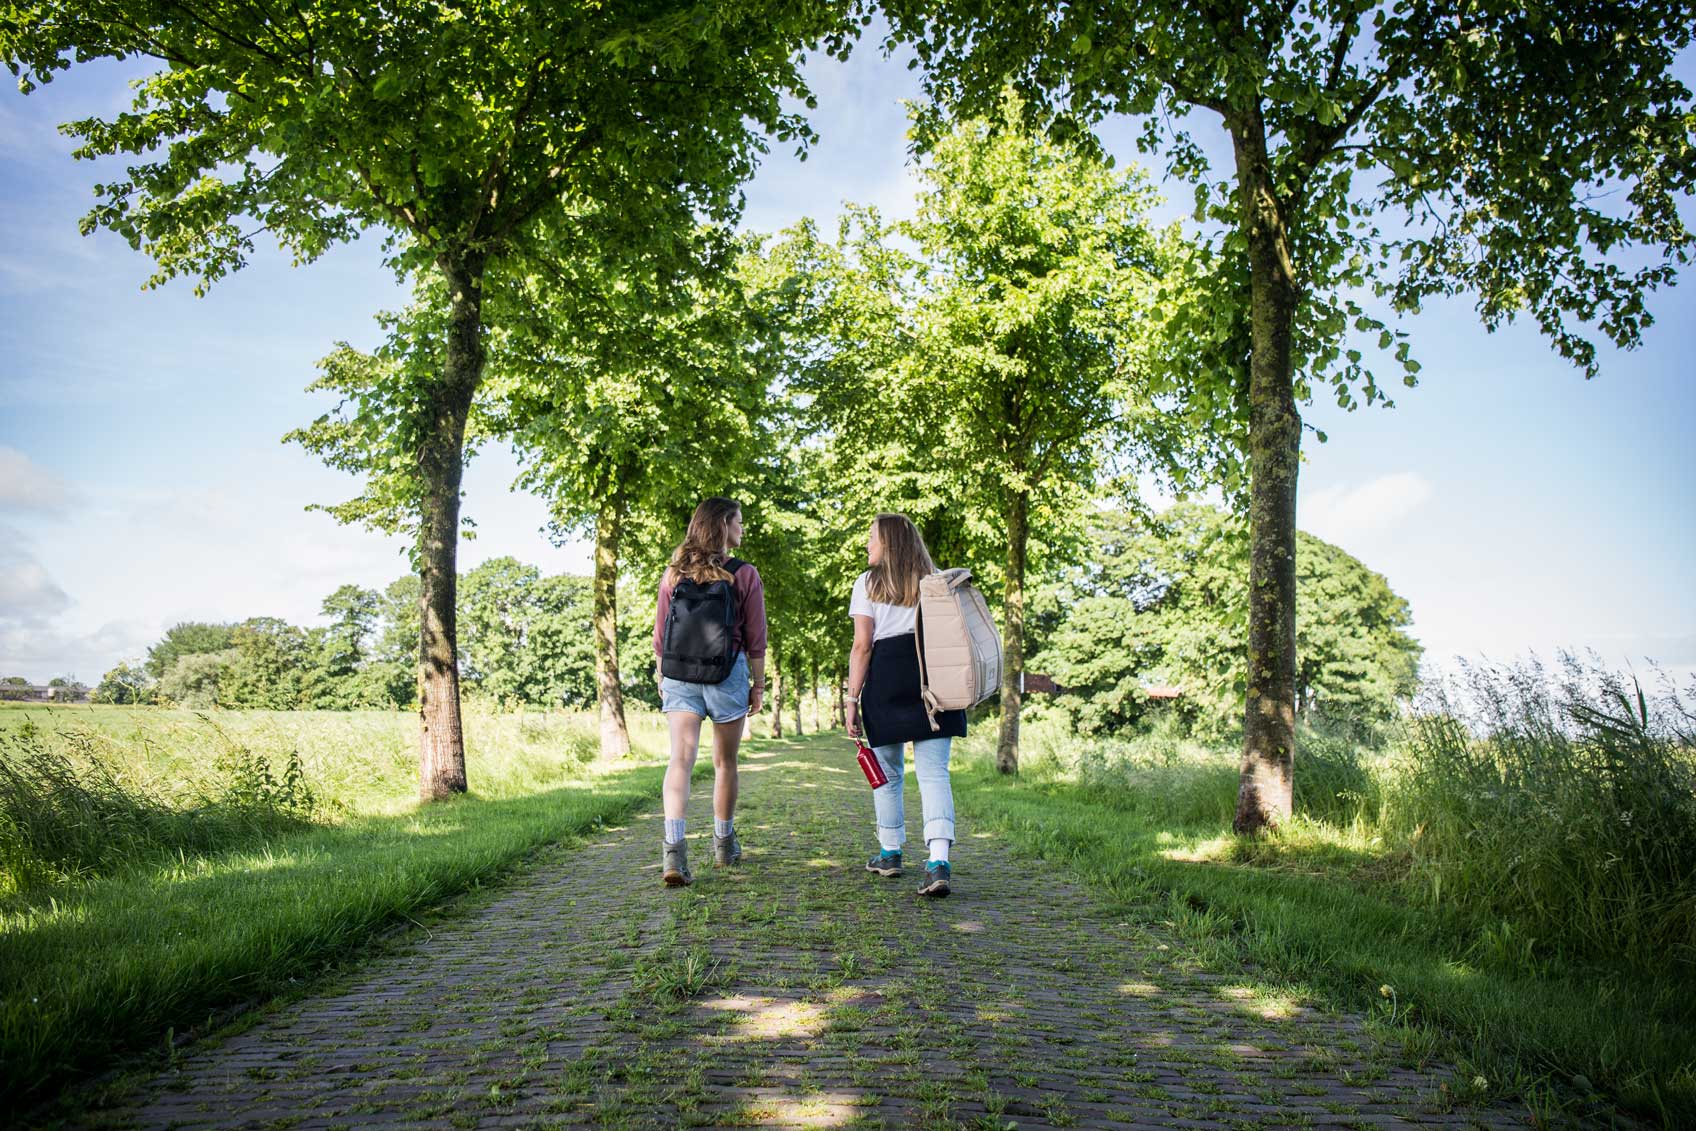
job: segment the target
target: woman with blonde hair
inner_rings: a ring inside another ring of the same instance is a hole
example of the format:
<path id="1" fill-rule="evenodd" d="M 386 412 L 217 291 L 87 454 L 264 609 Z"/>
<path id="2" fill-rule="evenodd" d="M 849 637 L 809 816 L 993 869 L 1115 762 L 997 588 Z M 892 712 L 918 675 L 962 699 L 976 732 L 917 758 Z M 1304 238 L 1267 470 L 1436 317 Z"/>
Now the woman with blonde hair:
<path id="1" fill-rule="evenodd" d="M 755 567 L 730 555 L 745 533 L 740 505 L 729 498 L 709 497 L 698 504 L 660 582 L 654 634 L 656 673 L 670 730 L 670 760 L 663 787 L 665 823 L 661 874 L 667 887 L 692 884 L 685 845 L 685 812 L 704 717 L 714 723 L 714 858 L 719 866 L 739 864 L 742 852 L 733 821 L 738 794 L 737 756 L 745 716 L 761 709 L 767 636 L 763 584 Z"/>
<path id="2" fill-rule="evenodd" d="M 921 796 L 925 838 L 929 855 L 920 894 L 932 897 L 948 896 L 951 886 L 950 846 L 955 837 L 953 802 L 948 767 L 952 738 L 966 736 L 966 713 L 956 710 L 938 712 L 934 731 L 921 698 L 917 645 L 917 609 L 920 579 L 936 570 L 918 530 L 905 514 L 881 513 L 874 519 L 867 538 L 868 569 L 855 581 L 849 606 L 855 634 L 849 663 L 847 725 L 850 736 L 863 734 L 884 767 L 889 782 L 873 791 L 880 852 L 866 863 L 869 871 L 888 878 L 902 874 L 902 847 L 906 837 L 903 791 L 903 747 L 911 740 Z"/>

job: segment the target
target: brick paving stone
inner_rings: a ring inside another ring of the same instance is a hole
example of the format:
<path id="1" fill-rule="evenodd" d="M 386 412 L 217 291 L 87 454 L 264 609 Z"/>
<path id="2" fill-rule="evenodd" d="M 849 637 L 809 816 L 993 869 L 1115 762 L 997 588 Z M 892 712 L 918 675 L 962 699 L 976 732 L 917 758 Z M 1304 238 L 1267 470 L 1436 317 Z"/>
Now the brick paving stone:
<path id="1" fill-rule="evenodd" d="M 659 884 L 660 815 L 656 806 L 576 847 L 556 846 L 489 899 L 368 963 L 326 994 L 275 1008 L 242 1031 L 183 1049 L 175 1067 L 83 1117 L 88 1128 L 406 1128 L 757 1127 L 1122 1128 L 1525 1126 L 1525 1111 L 1504 1105 L 1452 1109 L 1432 1102 L 1452 1074 L 1437 1066 L 1407 1067 L 1371 1039 L 1360 1020 L 1256 996 L 1252 975 L 1203 970 L 1179 940 L 1106 906 L 1053 864 L 1020 856 L 961 810 L 953 898 L 928 902 L 914 895 L 920 868 L 892 881 L 866 874 L 860 861 L 874 846 L 870 800 L 842 740 L 761 742 L 743 753 L 741 868 L 715 869 L 706 837 L 690 835 L 697 885 L 673 891 Z M 697 783 L 691 825 L 710 830 L 705 788 Z M 909 781 L 909 829 L 921 829 L 917 791 Z"/>

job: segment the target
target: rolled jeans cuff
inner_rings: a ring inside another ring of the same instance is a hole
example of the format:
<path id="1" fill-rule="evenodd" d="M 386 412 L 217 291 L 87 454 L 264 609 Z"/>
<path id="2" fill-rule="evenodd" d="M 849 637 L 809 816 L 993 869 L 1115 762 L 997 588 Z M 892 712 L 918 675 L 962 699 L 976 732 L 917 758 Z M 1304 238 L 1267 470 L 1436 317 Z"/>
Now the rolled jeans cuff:
<path id="1" fill-rule="evenodd" d="M 883 849 L 891 851 L 899 850 L 903 845 L 906 839 L 906 829 L 904 824 L 893 826 L 886 826 L 879 824 L 877 829 L 880 846 Z"/>
<path id="2" fill-rule="evenodd" d="M 952 819 L 933 819 L 925 822 L 924 829 L 924 834 L 926 842 L 936 839 L 945 839 L 951 842 L 955 839 L 955 825 Z"/>

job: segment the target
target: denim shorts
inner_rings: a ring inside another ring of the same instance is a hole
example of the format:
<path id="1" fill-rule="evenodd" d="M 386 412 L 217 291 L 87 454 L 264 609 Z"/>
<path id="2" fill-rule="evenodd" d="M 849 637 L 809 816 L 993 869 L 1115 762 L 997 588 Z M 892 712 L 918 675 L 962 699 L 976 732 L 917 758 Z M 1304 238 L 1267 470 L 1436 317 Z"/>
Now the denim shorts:
<path id="1" fill-rule="evenodd" d="M 749 706 L 750 684 L 746 653 L 738 655 L 729 676 L 720 684 L 692 683 L 663 676 L 660 687 L 663 713 L 688 712 L 708 717 L 715 723 L 728 723 L 746 717 Z"/>

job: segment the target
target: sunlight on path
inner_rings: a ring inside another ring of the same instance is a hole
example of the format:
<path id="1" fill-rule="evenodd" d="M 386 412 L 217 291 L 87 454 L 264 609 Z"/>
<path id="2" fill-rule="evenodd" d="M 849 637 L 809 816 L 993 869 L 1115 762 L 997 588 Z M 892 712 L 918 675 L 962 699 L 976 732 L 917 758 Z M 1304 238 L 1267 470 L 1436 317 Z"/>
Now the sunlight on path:
<path id="1" fill-rule="evenodd" d="M 91 1115 L 89 1126 L 152 1128 L 956 1127 L 1231 1128 L 1267 1127 L 1524 1126 L 1523 1111 L 1452 1107 L 1448 1072 L 1376 1046 L 1358 1020 L 1321 1014 L 1249 972 L 1207 972 L 1175 938 L 1106 907 L 1049 863 L 1018 858 L 962 811 L 952 899 L 926 902 L 915 895 L 919 871 L 891 881 L 866 874 L 859 861 L 875 848 L 869 798 L 843 739 L 772 742 L 748 754 L 739 824 L 746 851 L 741 869 L 714 869 L 708 840 L 691 835 L 696 886 L 672 891 L 660 886 L 657 808 L 576 848 L 554 848 L 503 888 L 313 997 L 257 1016 L 245 1030 L 184 1051 L 177 1066 Z M 705 789 L 698 782 L 690 819 L 710 832 Z M 908 828 L 921 827 L 913 788 Z"/>

